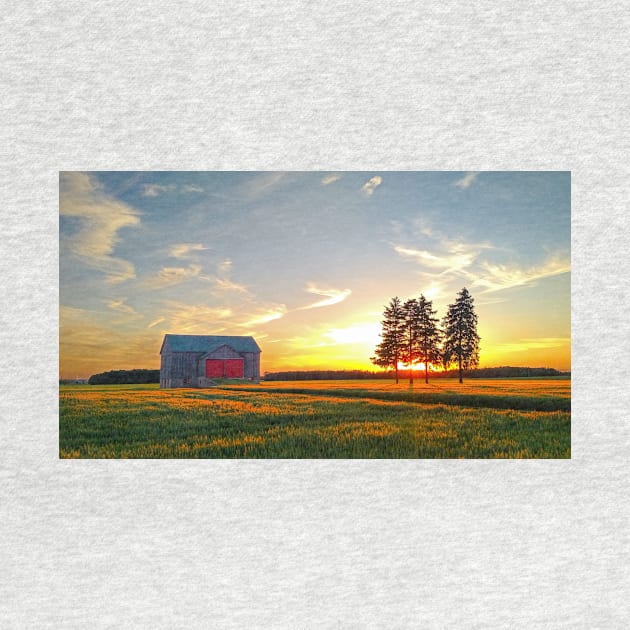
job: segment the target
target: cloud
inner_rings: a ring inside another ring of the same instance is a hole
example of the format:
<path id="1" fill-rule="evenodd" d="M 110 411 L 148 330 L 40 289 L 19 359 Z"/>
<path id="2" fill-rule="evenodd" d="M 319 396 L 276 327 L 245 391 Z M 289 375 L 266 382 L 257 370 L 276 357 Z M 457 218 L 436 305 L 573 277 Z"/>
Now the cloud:
<path id="1" fill-rule="evenodd" d="M 177 191 L 181 193 L 201 193 L 205 192 L 205 189 L 199 186 L 193 185 L 183 185 L 178 188 L 178 186 L 174 184 L 163 185 L 157 184 L 144 184 L 144 189 L 142 195 L 146 197 L 156 197 L 162 194 L 169 192 Z"/>
<path id="2" fill-rule="evenodd" d="M 232 260 L 226 259 L 218 265 L 217 275 L 204 273 L 201 265 L 192 263 L 186 267 L 178 266 L 164 267 L 156 274 L 144 281 L 146 287 L 152 289 L 159 289 L 176 285 L 194 279 L 213 284 L 216 291 L 212 292 L 217 296 L 229 291 L 248 294 L 249 292 L 246 286 L 232 281 L 229 277 L 232 266 Z M 207 249 L 199 244 L 178 244 L 171 247 L 170 256 L 181 259 L 190 257 L 191 252 Z"/>
<path id="3" fill-rule="evenodd" d="M 144 189 L 143 196 L 150 197 L 156 197 L 163 193 L 172 191 L 176 189 L 176 186 L 173 184 L 168 185 L 148 184 L 144 184 Z"/>
<path id="4" fill-rule="evenodd" d="M 251 176 L 240 188 L 240 194 L 247 199 L 253 200 L 263 196 L 274 189 L 285 177 L 287 173 L 277 172 L 269 172 Z"/>
<path id="5" fill-rule="evenodd" d="M 193 252 L 206 250 L 207 248 L 201 244 L 185 243 L 178 244 L 172 245 L 169 251 L 169 256 L 180 259 L 187 258 Z"/>
<path id="6" fill-rule="evenodd" d="M 150 288 L 157 289 L 182 283 L 193 278 L 201 277 L 203 280 L 208 278 L 201 275 L 202 268 L 200 265 L 192 264 L 187 267 L 163 267 L 157 274 L 146 281 L 146 285 Z"/>
<path id="7" fill-rule="evenodd" d="M 129 369 L 138 367 L 159 368 L 159 350 L 162 339 L 158 331 L 140 331 L 119 326 L 112 326 L 109 315 L 87 310 L 61 305 L 60 310 L 60 330 L 59 343 L 60 377 L 87 377 L 92 374 L 106 370 Z"/>
<path id="8" fill-rule="evenodd" d="M 426 250 L 419 250 L 398 245 L 394 245 L 394 250 L 404 258 L 411 259 L 421 264 L 422 266 L 441 271 L 444 274 L 452 272 L 465 272 L 473 263 L 477 255 L 473 247 L 469 246 L 461 245 L 455 248 L 452 253 L 440 255 L 436 255 Z"/>
<path id="9" fill-rule="evenodd" d="M 570 259 L 566 257 L 554 257 L 543 264 L 525 269 L 503 265 L 492 264 L 485 262 L 481 265 L 483 270 L 473 282 L 473 286 L 484 288 L 483 293 L 489 293 L 521 286 L 531 286 L 537 281 L 545 278 L 570 272 Z"/>
<path id="10" fill-rule="evenodd" d="M 241 284 L 236 283 L 229 278 L 232 270 L 232 259 L 226 258 L 218 265 L 217 276 L 214 280 L 215 286 L 222 291 L 234 291 L 244 293 L 248 293 L 247 287 Z"/>
<path id="11" fill-rule="evenodd" d="M 88 266 L 105 274 L 107 283 L 116 284 L 135 277 L 135 269 L 132 263 L 112 255 L 116 244 L 120 241 L 117 233 L 125 227 L 138 227 L 140 223 L 140 213 L 126 204 L 112 198 L 105 193 L 97 180 L 87 173 L 73 172 L 60 173 L 60 216 L 78 218 L 79 228 L 75 234 L 61 236 L 62 255 L 66 252 L 82 261 Z"/>
<path id="12" fill-rule="evenodd" d="M 288 311 L 284 304 L 278 305 L 256 313 L 246 321 L 239 324 L 242 327 L 249 327 L 267 323 L 282 318 Z"/>
<path id="13" fill-rule="evenodd" d="M 222 290 L 229 291 L 234 291 L 246 293 L 248 290 L 246 286 L 239 284 L 227 279 L 215 278 L 215 283 L 218 288 Z"/>
<path id="14" fill-rule="evenodd" d="M 177 302 L 169 302 L 167 306 L 168 312 L 169 328 L 175 333 L 217 334 L 225 330 L 225 320 L 233 315 L 233 311 L 229 308 L 220 306 L 216 307 L 200 305 L 193 305 Z"/>
<path id="15" fill-rule="evenodd" d="M 219 273 L 222 274 L 227 274 L 231 272 L 232 267 L 232 263 L 231 259 L 225 259 L 225 260 L 221 262 L 218 268 Z"/>
<path id="16" fill-rule="evenodd" d="M 492 304 L 504 303 L 508 301 L 507 298 L 489 297 L 490 298 L 475 299 L 475 303 L 477 306 L 494 305 Z"/>
<path id="17" fill-rule="evenodd" d="M 126 314 L 131 315 L 135 317 L 144 317 L 133 308 L 125 303 L 127 298 L 121 298 L 116 300 L 104 300 L 105 305 L 110 309 Z"/>
<path id="18" fill-rule="evenodd" d="M 320 288 L 310 283 L 305 290 L 310 293 L 317 295 L 324 296 L 325 298 L 309 305 L 302 307 L 296 310 L 304 310 L 323 307 L 333 305 L 341 302 L 347 298 L 352 292 L 350 289 L 345 289 L 341 290 L 332 288 Z"/>
<path id="19" fill-rule="evenodd" d="M 563 347 L 570 344 L 570 337 L 563 337 L 561 338 L 528 338 L 522 339 L 517 342 L 498 344 L 492 348 L 493 352 L 507 353 L 544 349 Z"/>
<path id="20" fill-rule="evenodd" d="M 157 325 L 167 320 L 166 319 L 165 317 L 161 317 L 151 322 L 147 327 L 148 328 L 152 328 Z"/>
<path id="21" fill-rule="evenodd" d="M 326 186 L 335 182 L 342 178 L 341 174 L 334 173 L 323 177 L 320 182 L 325 186 Z"/>
<path id="22" fill-rule="evenodd" d="M 374 176 L 363 185 L 361 189 L 362 193 L 366 196 L 371 196 L 376 188 L 382 183 L 382 178 L 379 176 Z"/>
<path id="23" fill-rule="evenodd" d="M 460 179 L 453 184 L 463 190 L 467 189 L 474 181 L 478 177 L 479 173 L 477 172 L 468 172 L 465 176 Z"/>

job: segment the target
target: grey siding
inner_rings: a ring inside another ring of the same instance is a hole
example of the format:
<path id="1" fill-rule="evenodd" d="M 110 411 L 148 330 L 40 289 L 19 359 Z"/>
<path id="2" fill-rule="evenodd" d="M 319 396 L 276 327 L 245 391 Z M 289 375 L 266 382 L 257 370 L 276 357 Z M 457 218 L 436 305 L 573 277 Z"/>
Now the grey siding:
<path id="1" fill-rule="evenodd" d="M 238 353 L 228 346 L 225 345 L 218 348 L 212 352 L 208 353 L 204 357 L 216 359 L 242 358 L 243 354 Z"/>
<path id="2" fill-rule="evenodd" d="M 190 387 L 212 387 L 213 381 L 205 376 L 205 359 L 230 359 L 243 358 L 244 379 L 256 381 L 260 381 L 260 352 L 238 352 L 226 344 L 220 346 L 210 352 L 172 352 L 168 343 L 168 338 L 165 338 L 161 351 L 160 387 L 165 388 Z"/>

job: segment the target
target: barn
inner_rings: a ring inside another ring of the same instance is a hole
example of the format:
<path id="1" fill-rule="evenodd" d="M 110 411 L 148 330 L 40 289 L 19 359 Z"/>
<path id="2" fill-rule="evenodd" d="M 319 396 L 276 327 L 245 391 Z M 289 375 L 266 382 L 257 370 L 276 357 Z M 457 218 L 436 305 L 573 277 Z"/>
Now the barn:
<path id="1" fill-rule="evenodd" d="M 242 378 L 258 382 L 260 378 L 260 358 L 261 350 L 252 336 L 183 335 L 166 334 L 161 347 L 160 388 L 190 387 L 211 387 L 215 378 Z"/>

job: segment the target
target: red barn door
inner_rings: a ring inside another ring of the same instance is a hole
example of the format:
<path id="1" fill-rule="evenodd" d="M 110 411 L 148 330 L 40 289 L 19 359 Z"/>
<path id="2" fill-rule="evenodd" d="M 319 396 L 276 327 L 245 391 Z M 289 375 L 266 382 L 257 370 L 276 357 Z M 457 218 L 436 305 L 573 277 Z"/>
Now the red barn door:
<path id="1" fill-rule="evenodd" d="M 223 361 L 214 359 L 206 359 L 206 377 L 211 378 L 218 378 L 223 377 Z"/>
<path id="2" fill-rule="evenodd" d="M 225 376 L 228 378 L 242 378 L 244 373 L 243 364 L 243 359 L 225 359 Z"/>
<path id="3" fill-rule="evenodd" d="M 242 378 L 244 373 L 244 363 L 243 359 L 206 359 L 206 378 Z"/>

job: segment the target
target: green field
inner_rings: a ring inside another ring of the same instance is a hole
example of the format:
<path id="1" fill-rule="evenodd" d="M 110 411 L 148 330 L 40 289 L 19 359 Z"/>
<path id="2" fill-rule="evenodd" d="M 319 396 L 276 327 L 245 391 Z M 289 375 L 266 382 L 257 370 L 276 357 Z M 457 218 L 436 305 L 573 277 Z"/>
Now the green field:
<path id="1" fill-rule="evenodd" d="M 159 390 L 157 385 L 60 386 L 60 458 L 569 458 L 571 442 L 570 409 L 570 379 L 493 379 L 470 381 L 461 385 L 447 378 L 427 385 L 418 382 L 412 389 L 406 382 L 397 385 L 390 381 L 348 381 L 272 382 L 260 384 L 225 384 L 212 389 Z"/>

